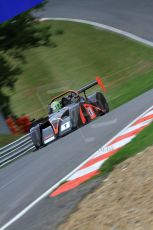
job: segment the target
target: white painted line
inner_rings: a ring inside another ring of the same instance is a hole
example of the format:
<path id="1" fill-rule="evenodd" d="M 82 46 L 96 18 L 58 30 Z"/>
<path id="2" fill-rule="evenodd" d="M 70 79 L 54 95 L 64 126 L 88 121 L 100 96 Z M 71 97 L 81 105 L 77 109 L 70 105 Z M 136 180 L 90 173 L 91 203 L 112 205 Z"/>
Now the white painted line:
<path id="1" fill-rule="evenodd" d="M 54 185 L 46 191 L 40 196 L 36 199 L 30 204 L 26 207 L 20 212 L 4 225 L 0 228 L 0 230 L 5 230 L 7 228 L 22 217 L 23 216 L 37 204 L 43 199 L 56 189 L 60 184 L 66 181 L 70 177 L 80 168 L 91 159 L 97 154 L 97 152 L 101 150 L 107 146 L 114 140 L 124 132 L 124 131 L 145 114 L 152 109 L 153 109 L 153 106 L 152 106 L 149 108 L 134 120 L 129 124 L 122 130 L 110 140 L 101 148 L 84 161 L 77 167 Z"/>
<path id="2" fill-rule="evenodd" d="M 90 25 L 103 29 L 114 32 L 129 38 L 133 40 L 137 41 L 146 45 L 153 47 L 153 42 L 150 41 L 142 38 L 138 36 L 128 32 L 118 29 L 114 27 L 110 26 L 104 24 L 91 21 L 87 20 L 78 19 L 66 18 L 43 18 L 39 20 L 41 21 L 54 20 L 61 21 L 65 21 L 76 22 Z"/>
<path id="3" fill-rule="evenodd" d="M 90 166 L 80 170 L 75 173 L 70 177 L 69 176 L 68 181 L 72 180 L 76 180 L 74 179 L 81 177 L 94 171 L 99 169 L 101 165 L 106 159 L 104 160 L 102 160 Z"/>
<path id="4" fill-rule="evenodd" d="M 125 139 L 116 142 L 112 144 L 111 144 L 103 150 L 101 151 L 97 151 L 95 156 L 93 156 L 93 159 L 103 155 L 111 151 L 116 150 L 122 147 L 131 141 L 136 135 L 133 135 L 127 138 L 123 138 Z"/>
<path id="5" fill-rule="evenodd" d="M 127 134 L 135 130 L 143 127 L 148 125 L 151 121 L 152 119 L 153 121 L 153 118 L 152 118 L 148 120 L 136 125 L 134 125 L 128 128 L 122 135 Z"/>
<path id="6" fill-rule="evenodd" d="M 93 159 L 103 155 L 114 150 L 112 147 L 112 145 L 108 145 L 110 146 L 100 148 L 100 149 L 96 151 L 94 157 L 93 155 Z"/>
<path id="7" fill-rule="evenodd" d="M 151 110 L 148 114 L 147 112 L 147 116 L 152 115 L 153 115 L 153 110 Z M 145 115 L 144 118 L 146 117 Z"/>
<path id="8" fill-rule="evenodd" d="M 136 135 L 133 135 L 127 138 L 124 138 L 124 139 L 117 142 L 109 146 L 113 146 L 112 147 L 114 150 L 117 149 L 118 149 L 124 146 L 132 140 Z"/>

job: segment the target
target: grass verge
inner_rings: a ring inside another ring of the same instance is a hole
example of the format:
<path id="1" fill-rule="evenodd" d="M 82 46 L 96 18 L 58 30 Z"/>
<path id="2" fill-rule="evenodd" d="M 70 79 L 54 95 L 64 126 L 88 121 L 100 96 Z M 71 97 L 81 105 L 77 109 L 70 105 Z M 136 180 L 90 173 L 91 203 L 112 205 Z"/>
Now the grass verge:
<path id="1" fill-rule="evenodd" d="M 102 165 L 101 169 L 102 175 L 108 173 L 113 170 L 115 166 L 128 158 L 133 156 L 142 151 L 146 148 L 151 145 L 153 145 L 153 123 L 152 123 L 142 131 L 129 143 L 118 152 L 112 156 Z"/>
<path id="2" fill-rule="evenodd" d="M 11 93 L 11 106 L 14 113 L 20 116 L 24 113 L 26 114 L 30 114 L 31 119 L 40 117 L 46 115 L 47 111 L 47 105 L 55 94 L 59 93 L 67 89 L 77 89 L 87 83 L 93 81 L 96 75 L 100 75 L 103 79 L 108 89 L 107 97 L 111 108 L 112 109 L 124 103 L 150 89 L 153 88 L 153 49 L 144 45 L 108 31 L 98 29 L 91 26 L 72 22 L 57 21 L 41 22 L 41 27 L 45 24 L 51 24 L 52 40 L 57 46 L 44 47 L 44 46 L 23 51 L 27 61 L 22 65 L 23 71 L 22 75 L 18 77 L 18 80 L 15 85 L 15 89 L 13 93 Z M 0 146 L 5 145 L 17 138 L 12 135 L 10 136 L 0 136 Z"/>
<path id="3" fill-rule="evenodd" d="M 96 75 L 100 75 L 103 79 L 108 89 L 107 95 L 110 106 L 112 109 L 124 103 L 150 89 L 153 87 L 153 49 L 144 45 L 108 31 L 98 29 L 91 26 L 73 22 L 54 21 L 44 22 L 41 24 L 51 24 L 52 40 L 58 45 L 55 47 L 40 47 L 23 51 L 26 58 L 26 63 L 23 64 L 23 74 L 19 77 L 15 86 L 15 90 L 11 97 L 11 107 L 15 114 L 20 115 L 24 113 L 30 114 L 31 118 L 37 118 L 46 114 L 47 112 L 47 105 L 55 94 L 70 88 L 77 89 L 87 83 L 93 81 Z M 57 31 L 64 31 L 61 33 L 57 33 Z"/>

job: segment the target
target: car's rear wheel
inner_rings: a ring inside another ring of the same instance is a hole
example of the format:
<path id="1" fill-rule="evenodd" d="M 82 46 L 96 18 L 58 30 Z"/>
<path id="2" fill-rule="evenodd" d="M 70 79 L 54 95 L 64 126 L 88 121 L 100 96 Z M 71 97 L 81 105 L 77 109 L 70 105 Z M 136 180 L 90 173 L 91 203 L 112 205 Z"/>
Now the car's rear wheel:
<path id="1" fill-rule="evenodd" d="M 106 99 L 102 93 L 98 92 L 96 94 L 96 101 L 97 105 L 100 109 L 105 110 L 105 113 L 108 113 L 109 111 L 109 106 L 106 100 Z"/>
<path id="2" fill-rule="evenodd" d="M 99 107 L 101 110 L 106 111 L 102 114 L 107 113 L 109 112 L 109 106 L 106 99 L 102 93 L 98 92 L 97 92 L 89 96 L 88 97 L 89 103 L 92 103 Z"/>

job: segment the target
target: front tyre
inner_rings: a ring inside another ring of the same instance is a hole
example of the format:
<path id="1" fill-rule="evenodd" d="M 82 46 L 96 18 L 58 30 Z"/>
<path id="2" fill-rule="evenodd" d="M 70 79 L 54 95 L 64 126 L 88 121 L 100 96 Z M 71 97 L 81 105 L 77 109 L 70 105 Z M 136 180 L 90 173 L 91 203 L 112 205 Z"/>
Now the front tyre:
<path id="1" fill-rule="evenodd" d="M 30 129 L 30 133 L 32 141 L 37 151 L 41 146 L 41 138 L 40 129 L 39 125 L 37 125 L 35 126 Z"/>

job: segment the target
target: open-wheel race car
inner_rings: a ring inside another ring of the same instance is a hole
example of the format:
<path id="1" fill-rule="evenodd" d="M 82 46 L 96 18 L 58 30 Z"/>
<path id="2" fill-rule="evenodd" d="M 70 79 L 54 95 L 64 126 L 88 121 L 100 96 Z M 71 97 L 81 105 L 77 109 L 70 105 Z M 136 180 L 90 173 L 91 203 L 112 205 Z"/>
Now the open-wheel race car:
<path id="1" fill-rule="evenodd" d="M 76 91 L 72 90 L 67 91 L 52 99 L 51 103 L 48 106 L 49 112 L 48 116 L 40 119 L 33 122 L 30 131 L 31 137 L 36 149 L 38 149 L 43 146 L 44 146 L 58 138 L 63 136 L 84 125 L 90 122 L 98 117 L 103 115 L 109 112 L 109 107 L 105 97 L 101 92 L 96 92 L 88 96 L 86 94 L 86 90 L 98 84 L 105 92 L 105 88 L 100 78 L 97 76 L 95 81 L 91 83 Z M 83 92 L 83 97 L 82 95 Z"/>

